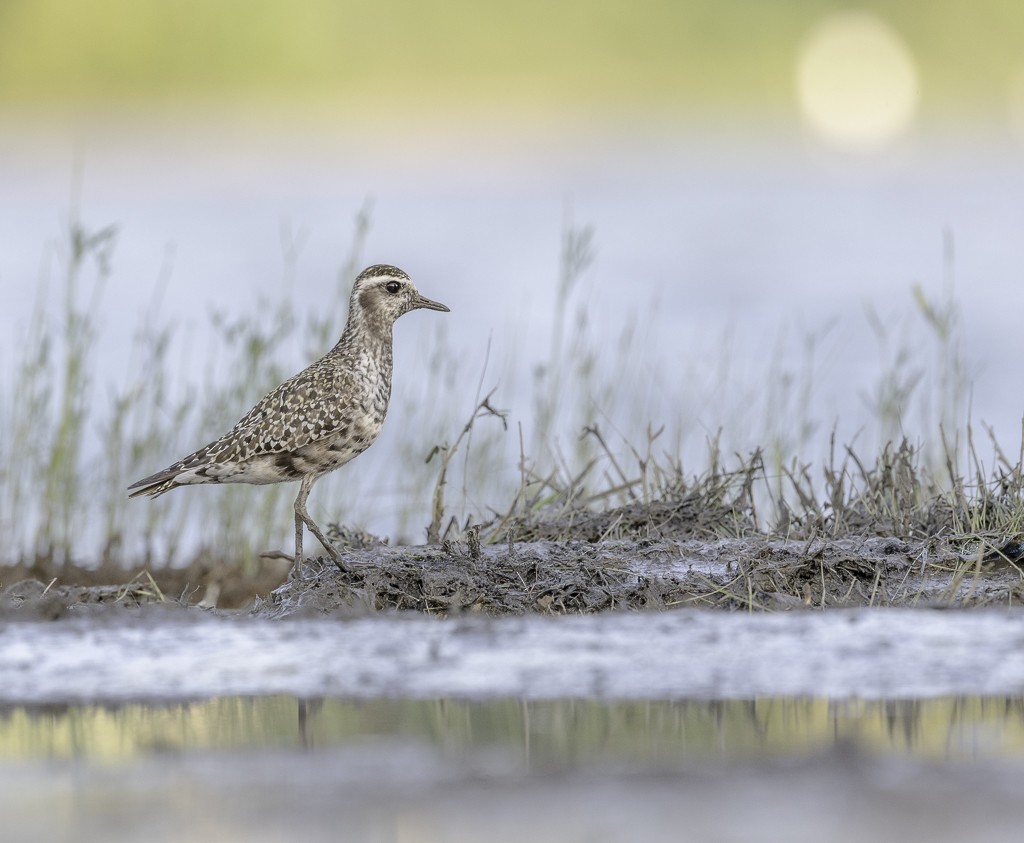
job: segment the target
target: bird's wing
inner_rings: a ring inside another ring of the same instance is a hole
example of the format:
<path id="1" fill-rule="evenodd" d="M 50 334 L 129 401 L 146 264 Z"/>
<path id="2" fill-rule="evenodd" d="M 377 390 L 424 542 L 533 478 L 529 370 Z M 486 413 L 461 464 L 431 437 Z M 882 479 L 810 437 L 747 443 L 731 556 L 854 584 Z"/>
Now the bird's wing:
<path id="1" fill-rule="evenodd" d="M 314 381 L 302 380 L 302 373 L 286 382 L 258 402 L 235 426 L 231 431 L 192 456 L 202 455 L 210 462 L 218 463 L 297 449 L 351 426 L 358 415 L 365 412 L 367 393 L 350 373 L 341 370 Z"/>
<path id="2" fill-rule="evenodd" d="M 352 427 L 356 418 L 365 411 L 366 393 L 349 373 L 342 371 L 312 381 L 304 377 L 305 371 L 286 381 L 258 402 L 228 433 L 162 470 L 132 485 L 128 489 L 141 489 L 135 494 L 142 494 L 184 472 L 204 466 L 246 461 L 256 456 L 279 453 L 300 448 L 324 437 Z"/>

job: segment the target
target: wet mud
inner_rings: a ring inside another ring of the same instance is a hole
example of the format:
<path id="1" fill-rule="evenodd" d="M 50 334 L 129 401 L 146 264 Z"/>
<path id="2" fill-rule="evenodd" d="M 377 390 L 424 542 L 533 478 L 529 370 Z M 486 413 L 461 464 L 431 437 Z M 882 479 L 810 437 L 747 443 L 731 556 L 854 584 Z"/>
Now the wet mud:
<path id="1" fill-rule="evenodd" d="M 937 542 L 915 542 L 884 538 L 852 538 L 793 543 L 760 539 L 722 539 L 714 541 L 612 540 L 597 542 L 544 540 L 482 547 L 450 543 L 440 547 L 406 548 L 377 547 L 346 550 L 344 571 L 326 560 L 312 560 L 293 569 L 285 583 L 256 605 L 257 614 L 276 616 L 343 611 L 409 610 L 444 615 L 469 612 L 491 614 L 576 614 L 618 610 L 661 610 L 687 607 L 777 611 L 789 609 L 869 606 L 940 607 L 1014 606 L 1024 600 L 1024 582 L 1019 565 L 1009 558 Z"/>
<path id="2" fill-rule="evenodd" d="M 50 620 L 95 607 L 128 608 L 152 603 L 198 605 L 206 608 L 247 609 L 265 617 L 402 610 L 445 616 L 471 612 L 491 615 L 582 614 L 615 610 L 660 610 L 686 608 L 767 611 L 875 606 L 960 608 L 1017 605 L 1024 601 L 1024 574 L 1016 553 L 999 553 L 979 543 L 968 545 L 941 540 L 921 541 L 868 537 L 790 541 L 755 538 L 705 540 L 627 539 L 597 541 L 543 539 L 482 547 L 473 542 L 446 542 L 439 546 L 395 547 L 365 543 L 344 549 L 344 571 L 325 557 L 310 558 L 297 567 L 280 558 L 263 567 L 259 576 L 246 578 L 236 570 L 220 571 L 215 567 L 129 572 L 61 570 L 45 582 L 28 571 L 2 571 L 0 616 Z"/>
<path id="3" fill-rule="evenodd" d="M 291 567 L 291 558 L 264 559 L 247 571 L 238 565 L 203 557 L 184 567 L 145 563 L 128 566 L 109 563 L 94 565 L 62 564 L 46 560 L 0 567 L 0 617 L 18 615 L 58 618 L 70 609 L 80 610 L 84 607 L 107 606 L 128 607 L 154 603 L 177 603 L 229 609 L 249 607 L 256 596 L 268 594 L 285 580 Z"/>

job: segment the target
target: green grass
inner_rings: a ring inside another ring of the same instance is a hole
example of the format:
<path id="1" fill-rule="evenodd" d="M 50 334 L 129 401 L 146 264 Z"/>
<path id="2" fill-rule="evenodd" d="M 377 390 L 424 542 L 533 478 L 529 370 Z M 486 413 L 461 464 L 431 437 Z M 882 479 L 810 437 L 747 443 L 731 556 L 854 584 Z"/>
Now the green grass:
<path id="1" fill-rule="evenodd" d="M 440 319 L 419 375 L 393 396 L 392 416 L 417 419 L 415 436 L 401 436 L 395 462 L 378 475 L 365 470 L 367 458 L 320 481 L 314 496 L 317 517 L 358 528 L 378 507 L 383 486 L 399 492 L 393 539 L 404 542 L 465 538 L 471 527 L 486 541 L 550 534 L 536 525 L 560 523 L 567 513 L 664 504 L 692 506 L 713 534 L 793 537 L 886 534 L 907 538 L 952 536 L 993 544 L 1024 529 L 1021 452 L 1006 452 L 987 432 L 977 438 L 969 419 L 963 330 L 953 292 L 953 252 L 948 243 L 946 284 L 938 297 L 913 288 L 904 312 L 887 322 L 869 311 L 882 365 L 876 386 L 863 396 L 868 421 L 856 447 L 846 445 L 818 419 L 815 361 L 829 328 L 801 338 L 795 361 L 778 352 L 754 378 L 763 390 L 688 395 L 688 406 L 654 412 L 662 381 L 648 377 L 650 364 L 635 316 L 625 320 L 616 343 L 594 335 L 588 315 L 588 273 L 597 233 L 567 218 L 552 300 L 553 330 L 526 384 L 522 364 L 495 367 L 481 348 L 482 362 L 469 362 L 454 350 Z M 163 271 L 124 359 L 131 363 L 114 384 L 95 382 L 95 353 L 106 283 L 116 256 L 117 228 L 87 226 L 73 205 L 66 234 L 44 269 L 42 292 L 0 396 L 0 532 L 4 562 L 98 562 L 155 567 L 205 560 L 256 573 L 262 551 L 286 545 L 292 522 L 293 485 L 184 490 L 150 501 L 127 501 L 126 486 L 224 432 L 258 398 L 290 374 L 280 364 L 297 342 L 310 361 L 331 346 L 342 325 L 321 312 L 300 312 L 289 293 L 302 243 L 287 238 L 282 296 L 254 302 L 246 312 L 211 314 L 206 330 L 215 338 L 206 382 L 184 384 L 177 374 L 190 337 L 160 316 L 167 272 Z M 338 300 L 346 300 L 370 220 L 367 208 L 356 215 L 349 255 L 339 258 Z M 49 285 L 59 288 L 60 312 L 46 312 Z M 695 407 L 717 426 L 708 432 L 694 422 Z M 625 529 L 612 518 L 600 534 L 611 538 Z M 528 396 L 526 406 L 506 406 L 506 395 Z M 927 431 L 920 442 L 905 439 L 905 428 Z M 719 377 L 732 383 L 727 351 Z"/>

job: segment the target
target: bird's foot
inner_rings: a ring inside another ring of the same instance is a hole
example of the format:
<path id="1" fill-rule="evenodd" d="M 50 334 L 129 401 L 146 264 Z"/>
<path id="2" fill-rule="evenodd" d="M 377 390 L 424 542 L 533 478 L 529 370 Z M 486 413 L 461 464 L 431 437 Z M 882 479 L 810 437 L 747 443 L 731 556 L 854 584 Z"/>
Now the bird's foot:
<path id="1" fill-rule="evenodd" d="M 341 555 L 333 545 L 329 543 L 325 543 L 324 546 L 329 556 L 341 572 L 346 574 L 351 572 L 349 567 L 343 562 Z"/>

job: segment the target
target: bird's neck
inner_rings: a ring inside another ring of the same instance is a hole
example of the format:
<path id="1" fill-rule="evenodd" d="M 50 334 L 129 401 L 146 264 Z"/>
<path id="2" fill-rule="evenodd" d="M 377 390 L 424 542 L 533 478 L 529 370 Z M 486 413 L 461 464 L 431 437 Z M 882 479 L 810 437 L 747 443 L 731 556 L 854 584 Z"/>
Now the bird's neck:
<path id="1" fill-rule="evenodd" d="M 368 318 L 363 312 L 351 312 L 342 335 L 332 353 L 350 354 L 357 351 L 369 356 L 382 368 L 390 371 L 392 360 L 392 325 L 391 321 Z"/>

